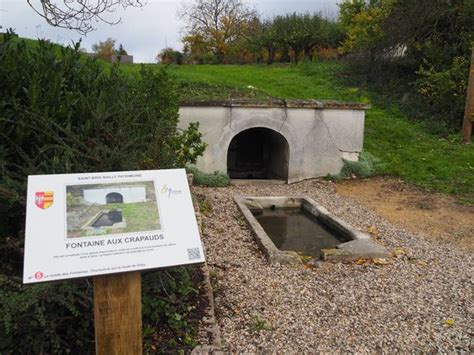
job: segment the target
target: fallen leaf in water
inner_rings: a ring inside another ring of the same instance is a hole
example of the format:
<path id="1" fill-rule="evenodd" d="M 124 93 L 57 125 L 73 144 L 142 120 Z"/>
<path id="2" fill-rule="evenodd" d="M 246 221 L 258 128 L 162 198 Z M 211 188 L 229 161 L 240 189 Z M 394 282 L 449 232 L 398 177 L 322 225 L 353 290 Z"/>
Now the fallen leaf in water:
<path id="1" fill-rule="evenodd" d="M 404 256 L 406 255 L 406 251 L 402 248 L 400 247 L 395 248 L 392 252 L 392 256 L 399 258 Z"/>
<path id="2" fill-rule="evenodd" d="M 388 265 L 389 263 L 389 261 L 387 259 L 383 258 L 374 258 L 373 261 L 374 264 L 377 265 Z"/>
<path id="3" fill-rule="evenodd" d="M 446 319 L 444 322 L 444 326 L 446 327 L 450 327 L 454 325 L 455 323 L 453 319 Z"/>

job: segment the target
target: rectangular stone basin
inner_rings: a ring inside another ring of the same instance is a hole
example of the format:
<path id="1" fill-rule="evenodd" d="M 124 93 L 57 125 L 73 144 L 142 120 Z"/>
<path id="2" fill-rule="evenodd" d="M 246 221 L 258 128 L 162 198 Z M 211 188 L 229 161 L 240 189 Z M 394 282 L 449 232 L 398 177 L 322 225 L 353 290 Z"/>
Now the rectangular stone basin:
<path id="1" fill-rule="evenodd" d="M 304 260 L 312 259 L 335 260 L 354 260 L 361 257 L 368 258 L 388 257 L 387 251 L 381 246 L 373 242 L 368 234 L 359 231 L 341 219 L 333 215 L 312 199 L 305 197 L 243 197 L 235 196 L 234 199 L 252 231 L 259 246 L 267 258 L 272 263 L 300 263 Z"/>
<path id="2" fill-rule="evenodd" d="M 334 248 L 339 244 L 348 240 L 341 234 L 333 230 L 328 226 L 321 222 L 311 214 L 301 207 L 299 208 L 288 208 L 262 209 L 262 211 L 256 211 L 252 213 L 264 230 L 278 249 L 284 251 L 296 251 L 299 255 L 308 256 L 319 258 L 322 249 Z"/>

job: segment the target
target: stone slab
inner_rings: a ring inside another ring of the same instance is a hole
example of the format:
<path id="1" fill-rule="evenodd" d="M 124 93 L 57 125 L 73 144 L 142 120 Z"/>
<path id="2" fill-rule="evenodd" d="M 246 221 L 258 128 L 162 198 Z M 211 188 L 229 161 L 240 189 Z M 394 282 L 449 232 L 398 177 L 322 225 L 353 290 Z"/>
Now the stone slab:
<path id="1" fill-rule="evenodd" d="M 389 258 L 390 254 L 387 249 L 371 240 L 357 239 L 359 240 L 354 240 L 337 245 L 336 248 L 328 249 L 322 249 L 321 254 L 321 258 L 324 260 L 351 261 L 363 258 L 369 259 L 382 258 Z"/>

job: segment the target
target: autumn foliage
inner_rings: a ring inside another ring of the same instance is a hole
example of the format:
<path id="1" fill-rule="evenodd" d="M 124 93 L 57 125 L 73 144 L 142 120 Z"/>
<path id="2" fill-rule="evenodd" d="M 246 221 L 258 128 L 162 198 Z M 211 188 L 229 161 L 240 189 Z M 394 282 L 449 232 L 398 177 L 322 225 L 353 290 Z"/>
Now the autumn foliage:
<path id="1" fill-rule="evenodd" d="M 288 62 L 296 62 L 303 59 L 310 60 L 317 56 L 319 51 L 327 52 L 328 49 L 337 47 L 343 39 L 343 33 L 337 22 L 325 18 L 320 14 L 300 14 L 294 13 L 265 20 L 260 18 L 256 11 L 249 8 L 238 0 L 198 0 L 191 5 L 183 9 L 181 15 L 187 24 L 185 28 L 186 33 L 182 39 L 184 44 L 184 55 L 187 62 L 192 64 L 237 63 L 272 63 L 276 61 Z"/>

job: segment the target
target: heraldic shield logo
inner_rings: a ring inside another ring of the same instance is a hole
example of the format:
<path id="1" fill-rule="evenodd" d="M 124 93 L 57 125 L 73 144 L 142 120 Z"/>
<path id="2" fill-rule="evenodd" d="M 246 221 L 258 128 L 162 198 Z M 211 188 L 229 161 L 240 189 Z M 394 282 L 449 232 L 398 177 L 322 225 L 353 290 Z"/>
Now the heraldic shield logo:
<path id="1" fill-rule="evenodd" d="M 35 195 L 35 202 L 36 206 L 42 209 L 46 209 L 50 207 L 53 204 L 54 200 L 54 193 L 51 191 L 48 191 L 44 192 L 36 192 Z"/>

